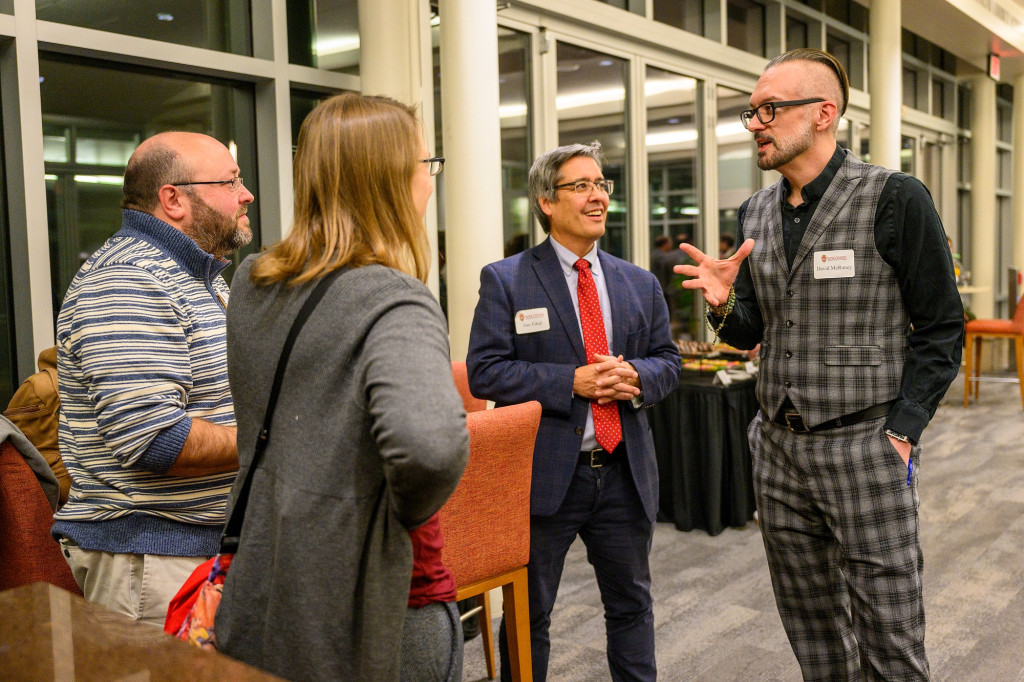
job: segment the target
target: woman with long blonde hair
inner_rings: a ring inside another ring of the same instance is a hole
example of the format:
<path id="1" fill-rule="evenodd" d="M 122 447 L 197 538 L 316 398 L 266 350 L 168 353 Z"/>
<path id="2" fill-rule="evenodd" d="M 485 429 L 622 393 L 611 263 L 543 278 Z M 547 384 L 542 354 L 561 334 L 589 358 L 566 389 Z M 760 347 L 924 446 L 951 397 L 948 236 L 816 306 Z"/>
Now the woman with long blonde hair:
<path id="1" fill-rule="evenodd" d="M 387 98 L 345 94 L 326 99 L 303 122 L 294 161 L 295 221 L 286 238 L 260 255 L 248 257 L 235 275 L 228 313 L 228 367 L 237 420 L 241 480 L 250 467 L 278 359 L 293 319 L 318 282 L 329 276 L 335 278 L 296 339 L 279 393 L 267 449 L 255 468 L 237 552 L 227 577 L 216 623 L 217 644 L 224 653 L 286 678 L 309 680 L 460 680 L 462 636 L 451 577 L 440 558 L 442 542 L 436 512 L 455 488 L 469 455 L 464 409 L 451 377 L 446 321 L 424 282 L 430 265 L 423 218 L 441 160 L 429 159 L 413 109 Z M 229 501 L 229 511 L 238 497 L 238 483 Z"/>

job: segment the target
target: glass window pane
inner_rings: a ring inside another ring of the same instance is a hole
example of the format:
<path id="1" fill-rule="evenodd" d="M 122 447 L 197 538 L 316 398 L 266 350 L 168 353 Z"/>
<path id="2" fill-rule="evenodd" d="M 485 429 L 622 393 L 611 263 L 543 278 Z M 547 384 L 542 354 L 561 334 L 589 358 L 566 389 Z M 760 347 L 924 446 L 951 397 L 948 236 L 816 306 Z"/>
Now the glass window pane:
<path id="1" fill-rule="evenodd" d="M 660 22 L 700 35 L 704 35 L 704 0 L 653 0 L 653 20 Z"/>
<path id="2" fill-rule="evenodd" d="M 1011 300 L 1010 296 L 1008 270 L 1014 267 L 1014 260 L 1013 251 L 1014 247 L 1012 198 L 1000 195 L 997 199 L 996 215 L 997 225 L 995 271 L 996 290 L 1000 300 L 996 312 L 997 317 L 1007 319 L 1013 317 L 1016 299 Z"/>
<path id="3" fill-rule="evenodd" d="M 245 55 L 252 55 L 252 39 L 250 2 L 246 0 L 162 0 L 159 4 L 134 0 L 93 0 L 89 2 L 55 2 L 51 0 L 36 0 L 36 15 L 37 19 L 172 43 Z"/>
<path id="4" fill-rule="evenodd" d="M 787 15 L 786 20 L 786 49 L 789 50 L 799 48 L 805 48 L 809 47 L 809 28 L 807 22 L 791 15 Z"/>
<path id="5" fill-rule="evenodd" d="M 647 67 L 644 90 L 647 121 L 646 143 L 648 162 L 651 252 L 651 270 L 660 280 L 668 304 L 673 337 L 698 338 L 702 318 L 699 299 L 692 290 L 683 290 L 680 285 L 682 277 L 673 273 L 671 267 L 686 258 L 677 247 L 683 240 L 700 245 L 702 217 L 700 174 L 700 131 L 698 127 L 698 82 L 694 79 L 653 67 Z"/>
<path id="6" fill-rule="evenodd" d="M 597 140 L 603 144 L 605 159 L 603 173 L 605 178 L 614 181 L 614 192 L 610 198 L 605 235 L 599 244 L 602 249 L 621 258 L 629 259 L 628 220 L 628 197 L 629 193 L 627 168 L 626 91 L 628 62 L 598 52 L 560 42 L 557 48 L 557 88 L 556 107 L 558 112 L 559 144 L 588 143 Z"/>
<path id="7" fill-rule="evenodd" d="M 852 73 L 851 64 L 851 48 L 850 41 L 829 31 L 826 36 L 826 51 L 836 57 L 838 61 L 842 64 L 848 75 Z"/>
<path id="8" fill-rule="evenodd" d="M 742 203 L 752 195 L 759 185 L 759 172 L 754 154 L 755 148 L 752 136 L 743 126 L 739 118 L 740 112 L 748 108 L 750 94 L 718 85 L 717 90 L 718 112 L 716 131 L 718 146 L 718 173 L 719 235 L 736 235 L 738 210 Z"/>
<path id="9" fill-rule="evenodd" d="M 915 174 L 916 150 L 916 139 L 908 136 L 901 136 L 901 149 L 900 153 L 901 163 L 901 172 L 913 175 Z"/>
<path id="10" fill-rule="evenodd" d="M 956 244 L 959 248 L 961 257 L 960 259 L 965 268 L 962 274 L 963 283 L 969 284 L 971 274 L 969 268 L 972 260 L 971 245 L 972 232 L 971 221 L 971 192 L 967 190 L 958 190 L 958 212 L 957 239 Z"/>
<path id="11" fill-rule="evenodd" d="M 6 247 L 0 255 L 0 400 L 5 407 L 20 382 L 18 377 L 16 363 L 13 306 L 11 291 L 12 287 L 11 264 L 11 249 Z M 0 143 L 0 205 L 6 206 L 6 188 L 2 179 L 6 177 L 3 166 L 4 151 Z M 0 211 L 0 239 L 5 245 L 10 243 L 6 211 Z"/>
<path id="12" fill-rule="evenodd" d="M 60 127 L 44 126 L 44 161 L 49 162 L 67 162 L 70 156 L 69 143 L 69 138 L 66 129 Z"/>
<path id="13" fill-rule="evenodd" d="M 914 69 L 906 68 L 902 68 L 902 101 L 903 105 L 914 108 L 917 100 L 917 73 Z"/>
<path id="14" fill-rule="evenodd" d="M 45 54 L 40 57 L 41 93 L 44 134 L 53 150 L 45 159 L 52 290 L 55 315 L 59 310 L 65 290 L 83 261 L 121 226 L 121 182 L 126 161 L 139 142 L 163 130 L 195 131 L 213 136 L 234 152 L 246 185 L 257 198 L 248 208 L 254 238 L 250 245 L 231 256 L 234 264 L 260 247 L 253 88 L 248 84 L 196 80 L 169 73 L 135 67 L 130 71 L 100 62 L 62 58 Z M 113 107 L 109 104 L 130 99 L 132 106 Z M 230 280 L 234 265 L 224 273 Z"/>
<path id="15" fill-rule="evenodd" d="M 727 11 L 728 45 L 756 55 L 765 56 L 765 8 L 762 4 L 749 0 L 728 0 Z"/>
<path id="16" fill-rule="evenodd" d="M 854 29 L 866 33 L 868 32 L 869 14 L 869 9 L 855 1 L 851 0 L 849 4 L 850 17 L 847 23 Z"/>
<path id="17" fill-rule="evenodd" d="M 291 140 L 293 157 L 296 150 L 299 133 L 301 126 L 305 119 L 313 109 L 330 96 L 329 95 L 307 92 L 296 89 L 292 89 L 290 95 L 290 104 L 292 135 Z"/>
<path id="18" fill-rule="evenodd" d="M 294 64 L 358 75 L 360 40 L 358 18 L 358 0 L 286 0 L 288 31 L 289 61 Z"/>
<path id="19" fill-rule="evenodd" d="M 447 315 L 447 290 L 445 198 L 446 194 L 445 175 L 443 172 L 434 178 L 437 213 L 437 234 L 439 265 L 439 301 L 443 312 Z M 433 153 L 439 156 L 444 156 L 443 118 L 441 92 L 440 43 L 440 27 L 438 21 L 431 29 L 432 59 L 432 77 L 434 117 L 434 134 L 435 146 Z"/>
<path id="20" fill-rule="evenodd" d="M 1012 187 L 1012 152 L 1004 149 L 997 149 L 997 189 L 1011 191 Z"/>
<path id="21" fill-rule="evenodd" d="M 532 224 L 527 187 L 528 172 L 533 160 L 531 136 L 530 87 L 530 35 L 498 27 L 499 111 L 501 131 L 502 197 L 503 209 L 504 253 L 506 257 L 522 251 L 532 245 Z"/>
<path id="22" fill-rule="evenodd" d="M 959 184 L 966 185 L 970 183 L 971 175 L 971 142 L 970 138 L 960 136 L 958 139 L 958 175 L 957 179 Z"/>
<path id="23" fill-rule="evenodd" d="M 932 78 L 932 115 L 944 118 L 947 118 L 946 103 L 946 92 L 948 87 L 946 81 L 939 78 Z"/>
<path id="24" fill-rule="evenodd" d="M 970 118 L 971 92 L 970 88 L 963 84 L 957 85 L 957 98 L 958 102 L 957 111 L 958 127 L 964 129 L 970 129 Z"/>
<path id="25" fill-rule="evenodd" d="M 645 0 L 596 0 L 599 2 L 641 15 L 645 15 Z"/>
<path id="26" fill-rule="evenodd" d="M 1008 102 L 998 102 L 996 111 L 997 113 L 997 122 L 996 126 L 997 140 L 1001 142 L 1011 143 L 1013 134 L 1012 127 L 1012 105 Z M 1010 97 L 1012 102 L 1012 91 Z"/>
<path id="27" fill-rule="evenodd" d="M 826 15 L 848 24 L 850 19 L 850 0 L 826 0 L 825 5 L 825 11 Z"/>

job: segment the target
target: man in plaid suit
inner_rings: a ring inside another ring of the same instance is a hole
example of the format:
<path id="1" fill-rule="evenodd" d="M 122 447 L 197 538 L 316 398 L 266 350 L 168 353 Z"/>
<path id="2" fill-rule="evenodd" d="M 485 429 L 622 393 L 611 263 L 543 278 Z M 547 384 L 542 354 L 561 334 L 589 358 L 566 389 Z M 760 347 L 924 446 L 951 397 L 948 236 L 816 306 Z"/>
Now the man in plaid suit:
<path id="1" fill-rule="evenodd" d="M 834 57 L 818 50 L 800 48 L 774 58 L 766 67 L 741 118 L 754 137 L 761 170 L 779 170 L 783 179 L 744 202 L 739 215 L 740 250 L 728 260 L 716 260 L 685 244 L 682 248 L 697 262 L 675 270 L 691 277 L 683 286 L 701 289 L 710 309 L 708 321 L 726 341 L 742 349 L 760 344 L 759 411 L 749 428 L 759 518 L 778 608 L 805 680 L 928 679 L 918 520 L 917 474 L 920 452 L 917 442 L 959 367 L 963 329 L 962 311 L 944 231 L 926 188 L 911 176 L 862 163 L 836 144 L 836 133 L 849 96 L 846 72 Z"/>

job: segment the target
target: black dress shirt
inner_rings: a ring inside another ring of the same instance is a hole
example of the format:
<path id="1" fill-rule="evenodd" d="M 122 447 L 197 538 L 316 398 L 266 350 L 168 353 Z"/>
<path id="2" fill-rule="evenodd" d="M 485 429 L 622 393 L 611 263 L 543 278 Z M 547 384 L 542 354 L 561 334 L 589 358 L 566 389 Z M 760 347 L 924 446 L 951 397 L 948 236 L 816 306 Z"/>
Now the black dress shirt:
<path id="1" fill-rule="evenodd" d="M 875 214 L 875 246 L 882 259 L 894 269 L 903 302 L 912 324 L 909 334 L 910 353 L 905 362 L 899 395 L 887 419 L 886 428 L 907 436 L 916 443 L 959 369 L 963 339 L 963 305 L 955 287 L 952 260 L 945 232 L 928 191 L 918 179 L 903 173 L 895 173 L 885 182 Z M 819 202 L 849 153 L 837 145 L 836 151 L 822 172 L 801 190 L 802 203 L 794 208 L 787 199 L 792 187 L 783 177 L 782 221 L 784 245 L 788 263 L 791 268 L 801 240 Z M 751 348 L 761 341 L 764 326 L 748 264 L 741 265 L 735 285 L 736 307 L 726 320 L 721 336 L 740 348 Z M 743 223 L 748 201 L 739 210 L 738 244 L 743 243 Z M 946 280 L 951 286 L 935 286 Z M 720 319 L 711 317 L 716 327 Z"/>

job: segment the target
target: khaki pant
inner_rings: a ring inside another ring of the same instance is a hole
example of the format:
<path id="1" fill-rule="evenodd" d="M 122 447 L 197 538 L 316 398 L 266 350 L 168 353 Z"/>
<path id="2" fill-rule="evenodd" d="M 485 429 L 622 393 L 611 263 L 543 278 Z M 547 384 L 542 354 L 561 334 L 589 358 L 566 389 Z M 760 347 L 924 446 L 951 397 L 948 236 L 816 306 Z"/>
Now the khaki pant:
<path id="1" fill-rule="evenodd" d="M 65 539 L 60 539 L 61 549 L 76 581 L 87 600 L 142 622 L 149 623 L 162 628 L 166 618 L 169 601 L 178 591 L 197 566 L 209 557 L 179 557 L 145 554 L 116 554 L 108 552 L 83 549 Z"/>

